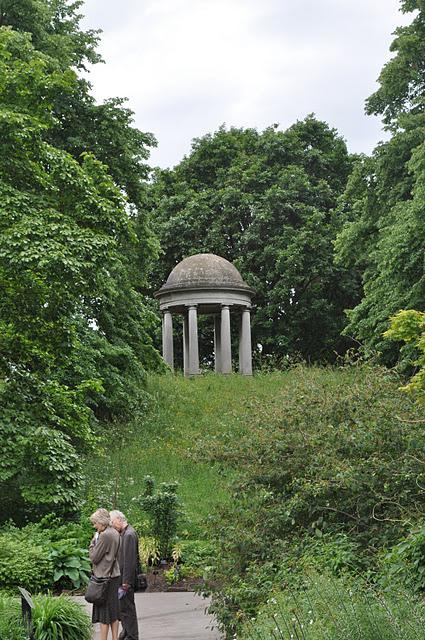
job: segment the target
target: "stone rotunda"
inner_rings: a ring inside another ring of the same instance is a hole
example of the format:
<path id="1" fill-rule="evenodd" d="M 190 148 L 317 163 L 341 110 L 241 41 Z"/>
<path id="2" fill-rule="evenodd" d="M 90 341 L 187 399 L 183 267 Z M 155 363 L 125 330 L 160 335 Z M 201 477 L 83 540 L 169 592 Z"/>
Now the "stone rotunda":
<path id="1" fill-rule="evenodd" d="M 231 312 L 238 314 L 239 328 L 239 374 L 252 375 L 251 333 L 250 320 L 251 299 L 254 292 L 244 281 L 239 272 L 228 260 L 213 254 L 197 254 L 184 259 L 171 272 L 166 282 L 155 295 L 158 299 L 163 316 L 163 358 L 170 367 L 174 369 L 173 328 L 173 314 L 183 315 L 183 365 L 185 376 L 192 376 L 200 373 L 199 364 L 198 329 L 197 322 L 198 314 L 214 314 L 214 337 L 215 371 L 223 374 L 232 373 L 231 334 Z"/>

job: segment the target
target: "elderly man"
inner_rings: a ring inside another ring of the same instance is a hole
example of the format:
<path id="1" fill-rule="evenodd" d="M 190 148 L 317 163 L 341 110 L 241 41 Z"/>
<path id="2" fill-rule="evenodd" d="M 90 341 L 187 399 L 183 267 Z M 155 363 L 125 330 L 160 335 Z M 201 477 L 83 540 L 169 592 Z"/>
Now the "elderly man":
<path id="1" fill-rule="evenodd" d="M 119 602 L 120 618 L 123 629 L 119 636 L 119 640 L 139 640 L 137 616 L 134 597 L 134 593 L 138 564 L 138 538 L 134 529 L 128 523 L 126 518 L 122 512 L 114 510 L 110 512 L 111 524 L 120 534 L 121 538 L 121 543 L 118 558 L 121 576 L 121 586 L 119 590 Z"/>

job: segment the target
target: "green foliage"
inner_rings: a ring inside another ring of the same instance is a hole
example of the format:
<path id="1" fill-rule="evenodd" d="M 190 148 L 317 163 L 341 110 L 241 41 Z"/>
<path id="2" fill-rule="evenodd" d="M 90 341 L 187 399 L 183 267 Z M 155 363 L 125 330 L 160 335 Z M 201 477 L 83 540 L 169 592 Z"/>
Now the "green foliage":
<path id="1" fill-rule="evenodd" d="M 273 593 L 257 618 L 247 621 L 237 636 L 240 640 L 277 640 L 291 638 L 306 640 L 386 640 L 420 640 L 424 638 L 425 609 L 422 602 L 394 589 L 386 593 L 380 593 L 359 582 L 338 581 L 325 575 L 313 575 L 306 577 L 304 588 L 299 591 L 289 589 Z"/>
<path id="2" fill-rule="evenodd" d="M 91 640 L 92 636 L 92 626 L 91 621 L 84 608 L 84 605 L 80 604 L 65 596 L 56 597 L 39 595 L 34 597 L 34 601 L 35 607 L 33 613 L 33 619 L 35 635 L 36 640 Z"/>
<path id="3" fill-rule="evenodd" d="M 146 163 L 150 147 L 157 145 L 153 134 L 141 132 L 134 127 L 133 112 L 124 106 L 126 100 L 119 98 L 112 98 L 98 105 L 90 92 L 92 85 L 83 77 L 75 77 L 74 90 L 65 96 L 61 93 L 55 93 L 52 97 L 52 111 L 55 116 L 55 123 L 45 134 L 46 141 L 56 147 L 66 151 L 79 161 L 83 154 L 90 152 L 107 167 L 108 172 L 127 198 L 138 240 L 136 245 L 126 247 L 125 255 L 131 258 L 132 278 L 139 287 L 144 283 L 146 269 L 158 253 L 157 243 L 151 231 L 145 203 L 146 180 L 150 170 Z M 83 16 L 79 13 L 83 0 L 75 0 L 70 3 L 65 0 L 26 0 L 16 3 L 12 0 L 2 0 L 0 11 L 0 26 L 8 25 L 17 31 L 30 33 L 35 49 L 55 59 L 60 69 L 87 69 L 87 63 L 94 64 L 102 61 L 96 49 L 99 39 L 99 31 L 81 29 L 80 23 Z"/>
<path id="4" fill-rule="evenodd" d="M 407 385 L 403 387 L 406 391 L 415 393 L 423 402 L 425 399 L 425 313 L 412 310 L 405 310 L 390 318 L 390 327 L 383 335 L 391 340 L 403 341 L 408 345 L 413 346 L 416 354 L 419 352 L 419 356 L 414 359 L 412 364 L 418 367 L 418 370 Z"/>
<path id="5" fill-rule="evenodd" d="M 402 8 L 406 13 L 417 10 L 410 25 L 397 29 L 392 51 L 396 53 L 385 66 L 380 77 L 380 88 L 367 100 L 368 113 L 381 114 L 393 136 L 388 142 L 379 144 L 370 158 L 362 158 L 350 177 L 346 191 L 340 203 L 340 215 L 345 222 L 336 242 L 338 264 L 362 273 L 363 296 L 360 302 L 348 314 L 349 322 L 344 332 L 362 342 L 368 350 L 381 352 L 384 363 L 394 364 L 399 356 L 397 345 L 384 339 L 383 334 L 388 327 L 388 318 L 401 309 L 416 309 L 423 312 L 425 299 L 423 249 L 425 238 L 423 207 L 425 192 L 425 127 L 424 106 L 425 32 L 424 7 L 422 1 L 402 1 Z"/>
<path id="6" fill-rule="evenodd" d="M 147 513 L 150 519 L 151 525 L 151 534 L 157 542 L 160 556 L 161 559 L 169 559 L 171 556 L 172 548 L 177 531 L 180 504 L 177 495 L 178 482 L 161 483 L 155 491 L 154 481 L 152 477 L 146 475 L 145 480 L 145 491 L 138 501 L 143 511 Z"/>
<path id="7" fill-rule="evenodd" d="M 401 0 L 401 10 L 405 13 L 416 13 L 410 24 L 396 29 L 395 38 L 390 48 L 391 52 L 395 54 L 385 65 L 379 77 L 380 88 L 367 100 L 367 112 L 376 115 L 380 114 L 388 128 L 395 130 L 400 126 L 400 117 L 410 113 L 417 114 L 423 110 L 425 62 L 425 35 L 424 6 L 422 0 Z"/>
<path id="8" fill-rule="evenodd" d="M 341 223 L 334 210 L 339 196 L 345 187 L 351 164 L 345 144 L 335 131 L 310 115 L 283 132 L 271 127 L 260 133 L 253 129 L 221 128 L 213 134 L 194 140 L 191 153 L 175 169 L 157 172 L 151 193 L 155 224 L 164 254 L 153 276 L 153 288 L 157 289 L 165 280 L 171 270 L 182 258 L 198 252 L 212 252 L 227 258 L 237 266 L 244 278 L 256 291 L 256 311 L 253 317 L 253 345 L 261 345 L 263 358 L 271 354 L 277 359 L 300 355 L 309 360 L 333 360 L 336 353 L 345 351 L 349 342 L 339 336 L 344 324 L 343 310 L 357 302 L 356 274 L 333 264 L 333 242 Z M 201 353 L 207 363 L 212 351 L 212 328 L 200 323 Z"/>
<path id="9" fill-rule="evenodd" d="M 86 549 L 75 548 L 75 540 L 66 540 L 53 543 L 51 552 L 49 557 L 53 564 L 54 573 L 53 574 L 53 581 L 60 584 L 62 586 L 67 587 L 70 581 L 73 588 L 79 589 L 82 584 L 86 584 L 90 575 L 91 568 Z"/>
<path id="10" fill-rule="evenodd" d="M 323 534 L 321 529 L 317 529 L 316 535 L 308 538 L 305 542 L 303 553 L 301 560 L 302 565 L 307 568 L 313 568 L 319 572 L 325 571 L 329 571 L 334 575 L 339 575 L 348 571 L 353 573 L 362 569 L 362 557 L 360 545 L 346 533 L 340 533 L 333 535 L 327 534 Z"/>
<path id="11" fill-rule="evenodd" d="M 11 0 L 2 0 L 0 8 L 0 26 L 8 26 L 16 30 L 31 33 L 35 48 L 61 60 L 63 68 L 72 67 L 85 68 L 86 63 L 95 63 L 100 61 L 100 56 L 94 51 L 98 41 L 97 32 L 90 30 L 84 33 L 79 27 L 81 15 L 76 12 L 83 4 L 82 0 L 77 0 L 70 3 L 65 0 L 48 1 L 44 0 L 20 0 L 19 4 Z"/>
<path id="12" fill-rule="evenodd" d="M 0 539 L 3 547 L 3 540 L 5 552 L 0 559 L 0 573 L 1 577 L 0 588 L 11 590 L 19 586 L 23 586 L 34 591 L 57 588 L 78 588 L 85 583 L 90 572 L 90 565 L 87 551 L 92 532 L 91 526 L 85 526 L 76 522 L 65 523 L 61 522 L 53 515 L 49 515 L 39 522 L 30 524 L 20 529 L 10 524 L 3 527 L 0 531 Z"/>
<path id="13" fill-rule="evenodd" d="M 181 542 L 181 561 L 187 568 L 199 570 L 211 565 L 215 556 L 215 549 L 209 540 L 185 540 Z"/>
<path id="14" fill-rule="evenodd" d="M 2 512 L 13 515 L 18 522 L 48 512 L 53 506 L 58 513 L 71 513 L 78 508 L 82 478 L 79 457 L 96 446 L 97 420 L 127 417 L 143 406 L 145 366 L 153 366 L 160 361 L 149 337 L 154 315 L 145 310 L 142 296 L 135 291 L 128 264 L 132 250 L 138 243 L 134 221 L 128 216 L 126 199 L 103 165 L 91 153 L 84 153 L 78 160 L 46 140 L 61 118 L 54 104 L 60 99 L 65 102 L 78 91 L 77 77 L 70 68 L 64 68 L 57 59 L 35 49 L 28 34 L 1 27 L 0 32 L 0 129 L 3 151 L 0 155 L 0 373 L 1 437 L 6 447 L 0 468 Z"/>
<path id="15" fill-rule="evenodd" d="M 213 582 L 221 584 L 213 598 L 224 604 L 220 611 L 226 626 L 232 625 L 239 609 L 252 615 L 265 596 L 264 583 L 272 584 L 308 566 L 330 569 L 336 574 L 364 569 L 376 573 L 381 549 L 396 544 L 423 515 L 423 453 L 425 446 L 420 408 L 398 391 L 399 379 L 384 370 L 359 365 L 337 371 L 300 367 L 294 370 L 267 405 L 258 407 L 254 398 L 255 414 L 236 439 L 200 439 L 197 448 L 198 455 L 215 463 L 233 467 L 239 476 L 233 487 L 233 501 L 228 503 L 209 521 L 209 533 L 218 546 Z"/>
<path id="16" fill-rule="evenodd" d="M 9 537 L 7 533 L 0 534 L 0 543 L 2 551 L 0 558 L 0 589 L 16 592 L 17 587 L 21 586 L 32 592 L 40 591 L 51 586 L 53 582 L 53 565 L 46 548 L 37 543 L 30 540 L 20 540 L 13 537 Z"/>
<path id="17" fill-rule="evenodd" d="M 146 571 L 149 565 L 154 565 L 158 564 L 161 558 L 158 543 L 154 537 L 144 536 L 139 537 L 139 557 L 142 566 Z"/>
<path id="18" fill-rule="evenodd" d="M 381 568 L 382 574 L 381 581 L 385 584 L 392 584 L 396 583 L 401 584 L 415 592 L 425 592 L 425 526 L 422 524 L 412 531 L 388 552 L 384 555 Z"/>
<path id="19" fill-rule="evenodd" d="M 21 609 L 19 601 L 17 598 L 0 592 L 0 636 L 1 640 L 27 640 L 27 635 L 22 620 Z"/>

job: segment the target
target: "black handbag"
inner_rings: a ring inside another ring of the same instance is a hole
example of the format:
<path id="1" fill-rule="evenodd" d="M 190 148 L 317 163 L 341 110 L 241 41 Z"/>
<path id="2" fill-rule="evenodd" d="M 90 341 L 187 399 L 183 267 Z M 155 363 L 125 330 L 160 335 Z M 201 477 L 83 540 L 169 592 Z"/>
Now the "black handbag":
<path id="1" fill-rule="evenodd" d="M 144 591 L 147 589 L 148 585 L 147 578 L 146 574 L 137 572 L 136 576 L 135 591 L 137 592 Z"/>
<path id="2" fill-rule="evenodd" d="M 88 602 L 96 605 L 100 605 L 104 603 L 107 597 L 108 590 L 111 579 L 110 577 L 96 577 L 93 573 L 90 577 L 84 598 Z"/>

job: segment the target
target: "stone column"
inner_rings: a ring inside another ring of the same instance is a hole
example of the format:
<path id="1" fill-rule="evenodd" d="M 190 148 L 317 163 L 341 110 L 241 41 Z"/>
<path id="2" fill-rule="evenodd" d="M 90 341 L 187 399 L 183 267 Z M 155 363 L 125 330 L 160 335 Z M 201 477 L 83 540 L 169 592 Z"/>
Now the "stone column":
<path id="1" fill-rule="evenodd" d="M 163 356 L 164 361 L 169 365 L 171 369 L 174 369 L 174 362 L 173 339 L 173 326 L 172 315 L 170 311 L 167 310 L 163 312 L 162 325 Z"/>
<path id="2" fill-rule="evenodd" d="M 199 368 L 199 355 L 198 338 L 197 315 L 197 305 L 191 305 L 188 309 L 188 343 L 189 347 L 188 352 L 188 375 L 197 375 L 200 373 Z"/>
<path id="3" fill-rule="evenodd" d="M 184 312 L 183 317 L 183 367 L 184 375 L 187 376 L 189 375 L 189 342 L 188 319 L 188 314 Z"/>
<path id="4" fill-rule="evenodd" d="M 215 365 L 215 373 L 221 373 L 221 315 L 214 315 L 214 343 Z"/>
<path id="5" fill-rule="evenodd" d="M 239 372 L 243 375 L 252 375 L 252 359 L 251 338 L 250 315 L 250 311 L 247 307 L 242 310 L 240 325 L 239 356 Z"/>
<path id="6" fill-rule="evenodd" d="M 229 306 L 223 305 L 221 309 L 221 346 L 220 355 L 221 373 L 227 374 L 232 372 L 231 341 L 230 314 Z"/>

